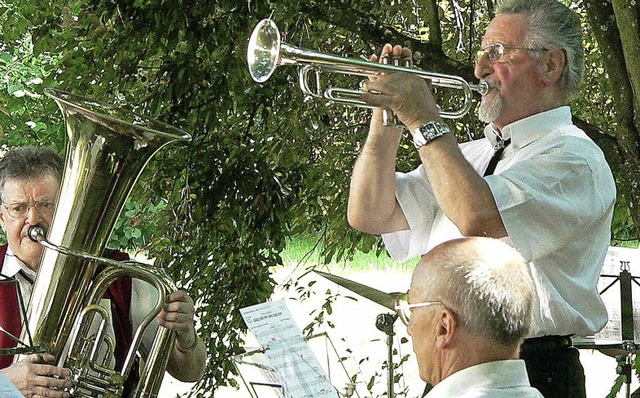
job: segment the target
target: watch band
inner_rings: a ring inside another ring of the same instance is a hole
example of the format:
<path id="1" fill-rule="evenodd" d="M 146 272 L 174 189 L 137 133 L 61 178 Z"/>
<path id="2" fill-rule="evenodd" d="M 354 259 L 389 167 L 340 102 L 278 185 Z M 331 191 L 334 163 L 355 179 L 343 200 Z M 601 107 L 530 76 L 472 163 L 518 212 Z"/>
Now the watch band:
<path id="1" fill-rule="evenodd" d="M 444 135 L 451 132 L 450 128 L 446 123 L 439 121 L 429 121 L 418 128 L 414 130 L 413 138 L 413 142 L 416 149 L 420 149 L 422 147 L 435 139 Z"/>

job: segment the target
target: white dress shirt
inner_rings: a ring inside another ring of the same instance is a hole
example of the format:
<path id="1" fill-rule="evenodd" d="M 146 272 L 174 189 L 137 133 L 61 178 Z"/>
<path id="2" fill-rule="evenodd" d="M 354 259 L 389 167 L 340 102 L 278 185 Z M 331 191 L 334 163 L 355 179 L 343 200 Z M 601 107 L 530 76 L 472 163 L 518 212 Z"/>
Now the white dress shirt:
<path id="1" fill-rule="evenodd" d="M 504 360 L 484 363 L 461 370 L 445 378 L 439 383 L 427 394 L 425 398 L 511 398 L 515 397 L 524 398 L 543 398 L 542 394 L 536 389 L 530 386 L 524 360 Z"/>
<path id="2" fill-rule="evenodd" d="M 607 312 L 597 290 L 597 284 L 610 241 L 610 227 L 615 199 L 615 184 L 610 170 L 600 149 L 584 132 L 572 124 L 569 107 L 561 107 L 517 121 L 504 127 L 501 133 L 503 139 L 511 138 L 511 145 L 507 147 L 493 175 L 484 177 L 493 195 L 508 235 L 505 240 L 516 248 L 529 263 L 537 294 L 532 327 L 529 337 L 548 335 L 571 335 L 588 336 L 597 332 L 607 323 Z M 422 255 L 439 243 L 462 236 L 459 230 L 443 213 L 436 201 L 422 165 L 410 173 L 397 173 L 397 198 L 411 229 L 383 235 L 384 242 L 391 256 L 398 261 Z M 492 157 L 496 134 L 491 126 L 486 126 L 484 138 L 459 145 L 462 153 L 481 176 Z"/>

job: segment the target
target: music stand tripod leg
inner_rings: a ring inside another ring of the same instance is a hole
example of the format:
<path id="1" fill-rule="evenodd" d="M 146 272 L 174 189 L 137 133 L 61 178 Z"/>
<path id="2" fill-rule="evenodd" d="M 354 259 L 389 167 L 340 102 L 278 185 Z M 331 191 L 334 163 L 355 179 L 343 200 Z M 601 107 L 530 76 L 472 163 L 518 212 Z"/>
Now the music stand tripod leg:
<path id="1" fill-rule="evenodd" d="M 629 270 L 629 262 L 621 262 L 621 271 L 619 276 L 620 286 L 622 337 L 622 347 L 627 353 L 618 357 L 618 373 L 623 376 L 626 392 L 626 397 L 630 398 L 631 394 L 631 371 L 632 367 L 631 363 L 633 354 L 636 348 L 635 341 L 635 336 L 633 320 L 633 310 L 632 287 L 633 278 Z"/>
<path id="2" fill-rule="evenodd" d="M 393 336 L 395 335 L 393 326 L 397 318 L 395 314 L 382 313 L 377 316 L 376 321 L 376 327 L 387 335 L 387 344 L 388 354 L 387 367 L 388 365 L 387 374 L 387 397 L 392 398 L 394 397 L 394 374 L 393 351 Z"/>

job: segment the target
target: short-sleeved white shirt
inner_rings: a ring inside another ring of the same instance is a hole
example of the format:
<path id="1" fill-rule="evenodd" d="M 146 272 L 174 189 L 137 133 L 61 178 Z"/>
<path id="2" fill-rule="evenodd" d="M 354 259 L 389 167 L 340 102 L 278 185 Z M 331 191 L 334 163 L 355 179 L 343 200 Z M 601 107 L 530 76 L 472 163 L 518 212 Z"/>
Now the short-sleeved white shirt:
<path id="1" fill-rule="evenodd" d="M 508 234 L 504 240 L 514 246 L 529 263 L 538 299 L 535 303 L 533 323 L 529 338 L 547 335 L 591 335 L 599 331 L 607 321 L 607 313 L 597 290 L 597 284 L 610 241 L 610 227 L 615 199 L 615 183 L 609 167 L 600 149 L 584 132 L 571 123 L 570 107 L 561 107 L 514 122 L 501 130 L 502 138 L 511 140 L 493 175 L 484 177 L 490 188 Z M 412 172 L 396 174 L 397 198 L 410 226 L 409 230 L 382 235 L 390 256 L 399 261 L 421 255 L 440 243 L 462 236 L 459 230 L 442 212 L 436 201 L 422 164 Z M 459 145 L 462 153 L 478 173 L 482 176 L 492 156 L 497 135 L 491 126 L 486 126 L 484 138 Z"/>
<path id="2" fill-rule="evenodd" d="M 531 398 L 543 398 L 542 394 L 536 389 L 530 386 L 524 360 L 503 360 L 484 363 L 463 369 L 445 378 L 439 383 L 427 394 L 425 398 L 510 398 L 514 397 Z"/>

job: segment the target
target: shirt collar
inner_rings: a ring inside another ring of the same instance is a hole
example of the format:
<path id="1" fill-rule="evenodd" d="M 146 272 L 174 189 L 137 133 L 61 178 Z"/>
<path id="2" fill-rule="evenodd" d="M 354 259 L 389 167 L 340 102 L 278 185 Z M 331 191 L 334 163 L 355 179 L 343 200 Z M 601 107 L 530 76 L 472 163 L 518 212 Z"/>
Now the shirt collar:
<path id="1" fill-rule="evenodd" d="M 502 389 L 519 388 L 523 388 L 530 387 L 525 365 L 524 360 L 500 360 L 480 364 L 469 367 L 456 372 L 443 379 L 440 383 L 436 384 L 432 390 L 426 396 L 426 398 L 445 398 L 463 396 L 470 391 L 498 391 Z"/>
<path id="2" fill-rule="evenodd" d="M 34 280 L 38 274 L 29 268 L 12 252 L 10 248 L 7 249 L 3 265 L 2 270 L 3 275 L 10 277 L 14 277 L 21 270 L 24 272 Z"/>
<path id="3" fill-rule="evenodd" d="M 562 106 L 548 111 L 538 113 L 533 115 L 516 121 L 504 127 L 499 135 L 492 123 L 486 126 L 484 130 L 485 136 L 494 147 L 500 135 L 503 140 L 511 138 L 511 145 L 516 149 L 521 148 L 543 137 L 558 127 L 572 124 L 570 106 Z"/>

